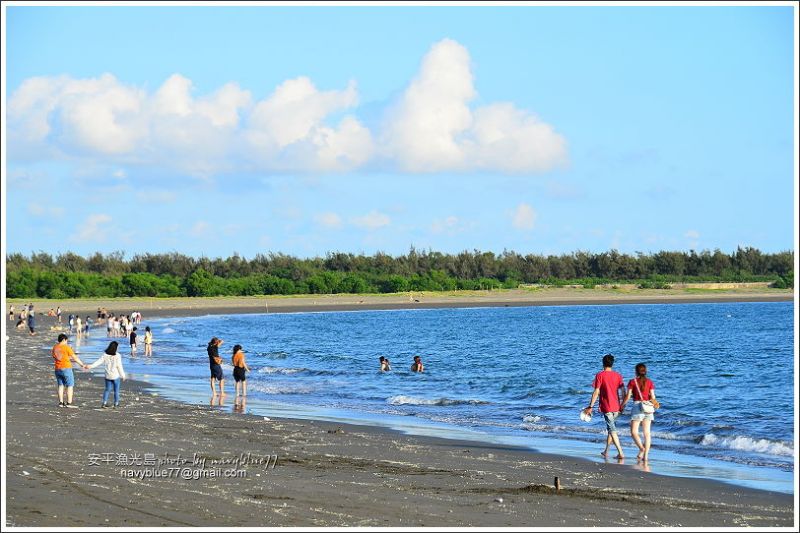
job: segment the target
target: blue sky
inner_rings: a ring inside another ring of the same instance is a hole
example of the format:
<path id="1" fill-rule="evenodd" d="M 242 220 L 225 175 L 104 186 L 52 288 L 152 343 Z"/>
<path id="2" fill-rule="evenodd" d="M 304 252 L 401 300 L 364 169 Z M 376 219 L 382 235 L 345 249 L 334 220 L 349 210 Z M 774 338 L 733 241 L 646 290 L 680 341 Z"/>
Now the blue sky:
<path id="1" fill-rule="evenodd" d="M 192 7 L 11 7 L 6 10 L 7 246 L 8 252 L 180 252 L 211 257 L 277 251 L 303 256 L 323 255 L 329 251 L 405 253 L 411 245 L 448 252 L 474 249 L 546 254 L 617 249 L 623 252 L 754 247 L 767 251 L 794 249 L 793 12 L 791 7 Z"/>

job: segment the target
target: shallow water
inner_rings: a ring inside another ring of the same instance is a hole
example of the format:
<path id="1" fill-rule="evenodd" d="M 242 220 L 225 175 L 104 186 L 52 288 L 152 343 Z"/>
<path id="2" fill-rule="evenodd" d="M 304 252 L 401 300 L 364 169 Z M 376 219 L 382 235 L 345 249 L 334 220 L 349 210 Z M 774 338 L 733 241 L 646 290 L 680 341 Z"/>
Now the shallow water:
<path id="1" fill-rule="evenodd" d="M 128 357 L 127 343 L 122 343 L 127 370 L 160 386 L 163 395 L 188 401 L 209 401 L 207 345 L 210 336 L 222 337 L 227 389 L 232 394 L 230 351 L 234 344 L 243 344 L 251 371 L 248 376 L 248 410 L 257 414 L 319 418 L 390 426 L 410 432 L 518 444 L 552 452 L 596 457 L 606 433 L 599 414 L 589 424 L 579 421 L 578 411 L 589 402 L 592 378 L 601 367 L 602 354 L 613 353 L 617 359 L 615 367 L 628 382 L 636 363 L 645 362 L 663 407 L 656 415 L 651 466 L 654 472 L 713 478 L 772 490 L 791 491 L 794 460 L 793 431 L 793 302 L 758 303 L 526 307 L 240 315 L 161 319 L 143 323 L 154 328 L 154 358 Z M 618 423 L 627 455 L 636 456 L 627 428 L 628 419 L 625 414 Z M 109 339 L 95 335 L 81 351 L 102 350 Z M 422 356 L 427 372 L 415 375 L 409 369 L 414 354 Z M 393 372 L 378 373 L 380 354 L 392 360 Z"/>

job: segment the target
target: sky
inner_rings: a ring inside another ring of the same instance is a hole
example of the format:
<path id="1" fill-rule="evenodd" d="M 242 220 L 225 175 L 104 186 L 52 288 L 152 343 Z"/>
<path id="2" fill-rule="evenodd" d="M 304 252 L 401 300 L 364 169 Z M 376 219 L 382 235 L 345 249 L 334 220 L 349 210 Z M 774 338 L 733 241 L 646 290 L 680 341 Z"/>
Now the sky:
<path id="1" fill-rule="evenodd" d="M 734 6 L 296 7 L 258 6 L 234 7 L 46 7 L 5 5 L 5 242 L 7 252 L 146 253 L 172 252 L 215 257 L 280 252 L 307 258 L 333 252 L 404 254 L 412 247 L 454 253 L 465 250 L 550 254 L 617 249 L 623 253 L 756 247 L 768 253 L 794 249 L 794 11 L 789 6 Z"/>

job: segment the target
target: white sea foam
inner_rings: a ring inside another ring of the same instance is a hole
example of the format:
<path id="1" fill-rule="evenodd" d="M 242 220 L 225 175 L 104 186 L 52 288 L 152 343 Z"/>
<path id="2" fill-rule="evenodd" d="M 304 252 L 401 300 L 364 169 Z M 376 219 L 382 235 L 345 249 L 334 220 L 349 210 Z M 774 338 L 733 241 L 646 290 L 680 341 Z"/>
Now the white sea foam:
<path id="1" fill-rule="evenodd" d="M 270 384 L 254 383 L 249 386 L 250 390 L 266 394 L 276 395 L 289 394 L 309 394 L 314 392 L 314 388 L 309 386 L 289 384 Z"/>
<path id="2" fill-rule="evenodd" d="M 402 395 L 398 395 L 387 398 L 387 402 L 392 405 L 431 405 L 442 406 L 463 405 L 467 404 L 478 405 L 488 404 L 489 402 L 477 400 L 465 400 L 445 398 L 432 399 L 415 397 Z"/>
<path id="3" fill-rule="evenodd" d="M 269 374 L 278 374 L 287 375 L 294 374 L 307 371 L 309 369 L 303 368 L 295 368 L 275 367 L 271 367 L 267 366 L 262 368 L 257 371 L 258 373 Z"/>
<path id="4" fill-rule="evenodd" d="M 176 332 L 176 330 L 172 328 L 168 327 L 165 327 L 161 332 L 161 333 L 166 334 L 171 334 Z"/>
<path id="5" fill-rule="evenodd" d="M 535 424 L 542 421 L 544 417 L 537 415 L 525 415 L 523 418 L 523 422 L 526 423 Z"/>
<path id="6" fill-rule="evenodd" d="M 768 439 L 755 439 L 745 436 L 721 437 L 710 433 L 703 436 L 699 444 L 705 446 L 731 449 L 735 450 L 780 456 L 794 456 L 794 450 L 791 443 L 782 441 L 772 441 Z"/>

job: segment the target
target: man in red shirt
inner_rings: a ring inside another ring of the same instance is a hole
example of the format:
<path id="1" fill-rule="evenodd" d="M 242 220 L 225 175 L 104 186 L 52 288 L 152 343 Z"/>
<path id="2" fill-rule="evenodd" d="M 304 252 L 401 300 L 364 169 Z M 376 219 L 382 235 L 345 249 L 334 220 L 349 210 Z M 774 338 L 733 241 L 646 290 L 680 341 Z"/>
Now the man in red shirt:
<path id="1" fill-rule="evenodd" d="M 603 415 L 606 423 L 608 433 L 605 448 L 601 455 L 607 457 L 610 445 L 613 442 L 618 452 L 616 459 L 623 459 L 624 455 L 619 440 L 615 424 L 616 419 L 620 413 L 620 403 L 625 391 L 622 375 L 612 370 L 614 355 L 608 354 L 603 357 L 603 371 L 597 373 L 593 382 L 593 391 L 589 406 L 583 412 L 591 414 L 595 401 L 600 397 L 600 411 Z"/>

